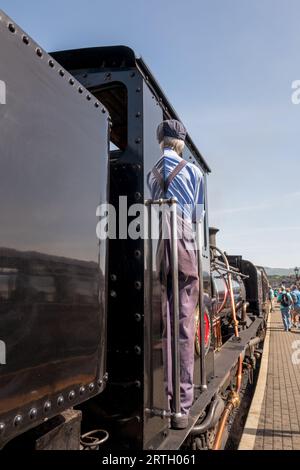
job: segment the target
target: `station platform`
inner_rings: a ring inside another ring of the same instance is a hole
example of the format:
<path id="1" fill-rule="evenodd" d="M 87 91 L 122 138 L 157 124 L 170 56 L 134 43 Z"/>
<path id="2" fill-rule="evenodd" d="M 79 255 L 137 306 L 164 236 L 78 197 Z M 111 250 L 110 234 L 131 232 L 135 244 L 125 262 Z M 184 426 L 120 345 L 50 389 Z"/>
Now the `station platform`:
<path id="1" fill-rule="evenodd" d="M 279 306 L 275 304 L 275 312 L 269 314 L 267 331 L 264 346 L 259 376 L 244 430 L 239 446 L 239 450 L 300 450 L 300 329 L 292 328 L 291 332 L 284 332 Z"/>

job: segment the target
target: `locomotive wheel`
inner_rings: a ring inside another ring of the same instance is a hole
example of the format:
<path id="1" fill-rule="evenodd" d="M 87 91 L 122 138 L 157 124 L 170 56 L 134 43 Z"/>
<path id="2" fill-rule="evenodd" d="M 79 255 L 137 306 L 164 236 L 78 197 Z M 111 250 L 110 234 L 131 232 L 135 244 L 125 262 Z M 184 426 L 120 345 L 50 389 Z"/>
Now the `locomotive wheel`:
<path id="1" fill-rule="evenodd" d="M 205 352 L 205 356 L 208 352 L 210 347 L 211 341 L 211 324 L 209 312 L 205 309 L 204 312 L 204 330 Z M 198 356 L 200 356 L 200 347 L 201 341 L 199 315 L 199 306 L 197 306 L 195 313 L 195 351 Z"/>

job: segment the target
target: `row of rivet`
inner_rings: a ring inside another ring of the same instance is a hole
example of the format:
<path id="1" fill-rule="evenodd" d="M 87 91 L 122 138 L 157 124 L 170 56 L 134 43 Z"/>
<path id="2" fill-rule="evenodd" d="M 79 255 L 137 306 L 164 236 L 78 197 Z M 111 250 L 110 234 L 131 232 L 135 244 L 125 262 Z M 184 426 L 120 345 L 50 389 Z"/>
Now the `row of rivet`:
<path id="1" fill-rule="evenodd" d="M 137 290 L 140 290 L 143 284 L 139 281 L 135 281 L 134 285 Z M 135 250 L 134 255 L 136 259 L 140 259 L 141 255 L 141 251 L 139 250 Z M 141 348 L 138 346 L 134 346 L 134 350 L 137 355 L 141 355 Z M 142 318 L 141 314 L 137 313 L 135 315 L 135 321 L 140 322 Z M 115 290 L 111 290 L 110 294 L 112 298 L 117 298 L 117 294 Z M 142 197 L 141 193 L 137 192 L 135 194 L 135 199 L 138 200 Z M 111 277 L 111 281 L 116 282 L 118 277 L 114 274 L 112 274 Z M 107 79 L 112 79 L 112 74 L 110 73 L 105 75 Z M 135 139 L 135 143 L 139 144 L 140 142 L 141 144 L 141 137 L 140 139 L 139 137 Z M 140 118 L 141 116 L 141 112 L 137 112 L 136 114 L 136 118 Z M 139 86 L 136 90 L 137 94 L 141 92 L 141 88 Z M 131 79 L 132 78 L 136 75 L 133 71 L 130 75 Z"/>
<path id="2" fill-rule="evenodd" d="M 19 414 L 14 417 L 13 423 L 16 428 L 17 427 L 22 424 L 23 420 L 23 415 Z M 30 420 L 36 419 L 38 415 L 38 411 L 37 408 L 32 408 L 29 412 L 29 416 Z M 44 404 L 44 413 L 48 413 L 51 409 L 52 405 L 51 401 L 47 400 Z M 64 404 L 65 400 L 62 394 L 57 399 L 57 404 L 60 408 Z M 73 390 L 71 390 L 68 395 L 69 401 L 73 401 L 76 396 L 76 392 Z M 86 387 L 82 385 L 79 389 L 79 393 L 82 397 L 86 391 Z M 95 384 L 91 382 L 88 386 L 88 391 L 93 392 L 95 388 Z M 5 428 L 5 424 L 0 421 L 0 436 L 4 432 Z M 97 383 L 100 388 L 104 382 L 99 379 Z M 106 380 L 106 377 L 103 378 Z"/>
<path id="3" fill-rule="evenodd" d="M 16 31 L 15 27 L 12 23 L 8 23 L 8 28 L 10 32 L 15 33 Z M 30 42 L 29 38 L 25 35 L 23 35 L 22 39 L 24 43 L 25 44 L 29 46 Z M 36 52 L 37 56 L 41 58 L 43 57 L 43 53 L 42 49 L 38 48 L 36 48 Z M 55 68 L 55 64 L 54 60 L 50 59 L 48 63 L 51 68 Z M 66 72 L 62 69 L 59 70 L 59 75 L 64 78 L 65 73 Z M 69 80 L 69 84 L 73 86 L 74 84 L 75 86 L 75 80 L 71 77 Z M 80 85 L 78 88 L 78 92 L 83 95 L 83 89 Z M 86 97 L 87 101 L 91 101 L 92 98 L 90 94 L 86 95 Z M 100 107 L 100 104 L 97 100 L 94 104 L 95 107 L 98 108 Z M 106 113 L 106 109 L 103 107 L 101 111 L 104 115 Z"/>

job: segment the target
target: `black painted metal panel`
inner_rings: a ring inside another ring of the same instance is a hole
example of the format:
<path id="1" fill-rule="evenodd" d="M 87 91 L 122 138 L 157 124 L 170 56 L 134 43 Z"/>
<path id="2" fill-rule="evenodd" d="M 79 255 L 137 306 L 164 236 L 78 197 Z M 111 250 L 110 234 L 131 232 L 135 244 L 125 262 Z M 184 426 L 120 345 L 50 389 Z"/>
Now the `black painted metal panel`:
<path id="1" fill-rule="evenodd" d="M 0 364 L 0 446 L 16 435 L 69 407 L 88 399 L 102 390 L 105 379 L 106 322 L 106 291 L 107 247 L 105 241 L 99 242 L 96 235 L 96 210 L 98 205 L 107 201 L 108 157 L 108 112 L 78 82 L 6 16 L 0 11 L 0 81 L 5 84 L 5 98 L 0 106 L 0 339 L 6 350 L 5 364 Z"/>
<path id="2" fill-rule="evenodd" d="M 151 274 L 147 260 L 147 241 L 142 240 L 118 239 L 109 241 L 108 359 L 108 369 L 110 380 L 106 391 L 92 403 L 87 403 L 85 417 L 89 412 L 89 419 L 93 419 L 110 431 L 112 445 L 116 448 L 157 448 L 166 437 L 168 420 L 153 416 L 148 412 L 149 408 L 166 409 L 167 402 L 165 382 L 165 365 L 163 361 L 162 342 L 161 275 L 155 266 Z M 134 55 L 130 49 L 121 47 L 101 48 L 57 52 L 52 54 L 63 66 L 67 67 L 78 80 L 96 96 L 99 88 L 121 83 L 126 87 L 128 100 L 128 113 L 127 147 L 110 154 L 110 202 L 116 209 L 117 221 L 121 212 L 127 211 L 126 207 L 120 210 L 119 197 L 127 197 L 128 208 L 133 203 L 142 203 L 150 197 L 146 182 L 147 175 L 162 154 L 156 139 L 156 127 L 165 116 L 177 117 L 165 97 L 152 76 L 145 76 L 146 69 L 140 70 L 141 61 L 134 61 Z M 204 285 L 208 306 L 211 298 L 210 261 L 208 239 L 208 218 L 205 225 L 207 244 L 203 252 Z M 206 193 L 206 173 L 209 169 L 189 139 L 184 154 L 184 158 L 196 164 L 203 173 Z M 211 381 L 214 373 L 213 337 L 206 358 L 208 381 Z M 199 357 L 195 359 L 195 383 L 199 385 Z M 153 253 L 157 252 L 154 240 L 153 245 Z M 148 281 L 152 282 L 151 295 Z"/>

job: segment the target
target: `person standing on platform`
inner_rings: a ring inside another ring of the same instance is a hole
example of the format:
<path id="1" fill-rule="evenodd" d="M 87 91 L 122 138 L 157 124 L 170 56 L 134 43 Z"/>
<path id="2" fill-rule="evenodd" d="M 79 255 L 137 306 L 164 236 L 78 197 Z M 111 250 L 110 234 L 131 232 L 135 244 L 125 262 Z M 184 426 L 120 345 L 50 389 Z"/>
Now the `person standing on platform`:
<path id="1" fill-rule="evenodd" d="M 276 299 L 280 305 L 280 310 L 281 312 L 284 329 L 286 331 L 290 331 L 292 326 L 291 321 L 291 310 L 293 303 L 293 301 L 291 295 L 287 290 L 284 286 Z"/>
<path id="2" fill-rule="evenodd" d="M 293 316 L 293 326 L 300 328 L 300 322 L 299 324 L 300 318 L 300 293 L 299 289 L 297 285 L 294 285 L 292 288 L 291 294 L 293 299 L 292 318 Z"/>
<path id="3" fill-rule="evenodd" d="M 269 294 L 270 308 L 270 312 L 274 312 L 274 291 L 272 287 L 273 286 L 269 286 Z"/>

